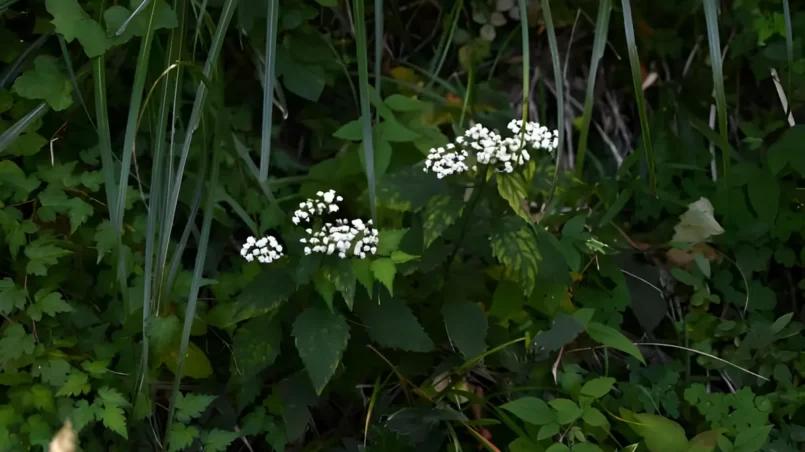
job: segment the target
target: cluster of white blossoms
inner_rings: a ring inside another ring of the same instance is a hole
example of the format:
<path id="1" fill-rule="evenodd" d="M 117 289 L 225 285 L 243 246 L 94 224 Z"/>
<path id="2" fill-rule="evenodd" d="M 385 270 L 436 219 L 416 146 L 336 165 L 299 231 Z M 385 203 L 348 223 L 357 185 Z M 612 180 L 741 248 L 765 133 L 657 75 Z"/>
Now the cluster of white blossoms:
<path id="1" fill-rule="evenodd" d="M 327 213 L 333 213 L 338 212 L 339 208 L 337 202 L 343 201 L 342 197 L 337 195 L 333 189 L 326 192 L 318 191 L 315 198 L 309 199 L 299 204 L 299 209 L 294 212 L 292 219 L 293 223 L 297 225 L 303 223 L 310 222 L 313 217 Z"/>
<path id="2" fill-rule="evenodd" d="M 283 248 L 274 237 L 270 235 L 259 239 L 250 236 L 243 245 L 241 250 L 241 254 L 247 262 L 251 262 L 256 258 L 261 263 L 270 263 L 277 260 L 283 256 Z"/>
<path id="3" fill-rule="evenodd" d="M 537 123 L 529 122 L 524 124 L 522 120 L 514 119 L 506 127 L 513 133 L 513 137 L 503 138 L 495 131 L 489 129 L 478 123 L 466 131 L 463 136 L 457 137 L 454 144 L 431 149 L 425 163 L 424 172 L 434 171 L 439 179 L 454 174 L 458 174 L 469 170 L 466 160 L 470 156 L 469 151 L 473 151 L 477 162 L 486 165 L 493 165 L 498 172 L 512 173 L 518 167 L 525 165 L 531 158 L 530 151 L 543 149 L 552 152 L 558 147 L 558 130 L 550 131 L 547 127 L 541 126 Z M 477 170 L 475 165 L 472 170 Z"/>
<path id="4" fill-rule="evenodd" d="M 300 242 L 306 245 L 304 251 L 306 255 L 317 253 L 331 255 L 335 253 L 341 258 L 346 258 L 350 253 L 353 257 L 366 258 L 367 254 L 376 254 L 378 241 L 378 230 L 372 227 L 372 220 L 368 220 L 365 224 L 361 219 L 350 220 L 338 219 L 335 225 L 326 222 L 320 231 L 315 231 L 310 228 L 306 229 L 308 237 L 300 239 Z"/>

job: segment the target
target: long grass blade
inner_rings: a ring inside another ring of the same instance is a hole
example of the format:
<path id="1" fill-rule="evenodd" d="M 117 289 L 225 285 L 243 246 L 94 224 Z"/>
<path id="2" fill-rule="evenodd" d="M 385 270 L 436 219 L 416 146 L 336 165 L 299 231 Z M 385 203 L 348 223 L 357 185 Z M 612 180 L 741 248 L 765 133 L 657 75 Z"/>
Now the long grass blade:
<path id="1" fill-rule="evenodd" d="M 384 40 L 384 0 L 374 0 L 375 34 L 374 76 L 375 78 L 375 90 L 378 96 L 382 97 L 382 63 Z M 380 112 L 378 108 L 376 113 L 378 122 L 380 119 Z"/>
<path id="2" fill-rule="evenodd" d="M 715 99 L 718 117 L 719 131 L 722 147 L 722 149 L 727 149 L 728 145 L 727 114 L 721 53 L 721 47 L 718 26 L 717 7 L 716 0 L 703 0 L 709 44 L 711 60 L 711 67 L 713 78 Z M 730 158 L 728 153 L 722 151 L 722 160 L 723 172 L 722 177 L 727 180 Z"/>
<path id="3" fill-rule="evenodd" d="M 267 181 L 259 181 L 259 170 L 252 160 L 248 149 L 237 137 L 233 132 L 231 139 L 232 141 L 232 147 L 234 148 L 246 165 L 253 177 L 258 180 L 258 184 L 266 197 L 271 203 L 275 203 L 276 201 Z"/>
<path id="4" fill-rule="evenodd" d="M 151 2 L 151 0 L 143 0 L 125 21 L 121 25 L 114 35 L 121 36 L 125 31 L 127 27 L 135 17 L 141 13 Z"/>
<path id="5" fill-rule="evenodd" d="M 463 7 L 463 0 L 456 0 L 450 13 L 449 20 L 451 24 L 449 29 L 443 31 L 437 50 L 436 54 L 430 69 L 430 73 L 437 75 L 440 73 L 450 49 L 450 44 L 453 40 L 455 32 L 457 28 L 461 10 Z M 432 78 L 428 83 L 426 87 L 430 87 L 434 81 Z"/>
<path id="6" fill-rule="evenodd" d="M 587 143 L 591 124 L 594 99 L 595 86 L 598 68 L 606 48 L 609 25 L 609 20 L 612 7 L 612 0 L 600 0 L 599 7 L 595 27 L 595 35 L 585 95 L 585 101 L 576 161 L 576 171 L 577 177 L 581 178 L 583 174 L 583 170 L 587 149 Z"/>
<path id="7" fill-rule="evenodd" d="M 207 170 L 207 159 L 203 159 L 203 164 L 197 176 L 197 181 L 194 188 L 193 197 L 190 207 L 190 212 L 186 224 L 179 241 L 176 245 L 170 263 L 167 277 L 165 281 L 164 287 L 172 287 L 181 264 L 181 260 L 189 238 L 191 230 L 195 227 L 195 221 L 201 202 Z"/>
<path id="8" fill-rule="evenodd" d="M 262 131 L 262 137 L 261 152 L 259 176 L 258 181 L 263 182 L 267 180 L 270 161 L 272 123 L 275 74 L 275 62 L 276 50 L 277 28 L 279 12 L 279 0 L 269 0 L 268 4 L 266 45 L 265 60 L 264 81 Z"/>
<path id="9" fill-rule="evenodd" d="M 543 5 L 543 10 L 551 55 L 554 75 L 555 88 L 557 100 L 557 117 L 558 145 L 556 153 L 556 164 L 553 182 L 549 198 L 551 198 L 556 189 L 564 145 L 565 135 L 565 115 L 564 82 L 555 28 L 549 0 L 544 0 Z M 521 27 L 527 28 L 525 24 Z M 521 15 L 526 13 L 521 11 Z"/>
<path id="10" fill-rule="evenodd" d="M 166 245 L 171 235 L 174 220 L 184 173 L 194 135 L 199 125 L 204 105 L 206 101 L 208 88 L 206 83 L 199 82 L 189 120 L 186 126 L 186 131 L 180 152 L 179 161 L 171 184 L 168 188 L 166 210 L 162 228 L 162 248 L 166 249 Z M 227 0 L 222 7 L 220 18 L 208 53 L 203 72 L 204 77 L 210 79 L 213 71 L 218 65 L 218 61 L 226 33 L 237 6 L 238 0 Z M 159 257 L 163 261 L 164 256 Z"/>
<path id="11" fill-rule="evenodd" d="M 357 58 L 358 62 L 360 103 L 361 107 L 362 134 L 365 169 L 367 180 L 370 207 L 372 218 L 376 221 L 376 187 L 374 161 L 374 152 L 372 132 L 372 119 L 369 100 L 369 78 L 365 14 L 365 0 L 353 0 L 353 9 L 355 28 Z"/>
<path id="12" fill-rule="evenodd" d="M 59 34 L 58 39 L 69 77 L 75 93 L 75 97 L 77 97 L 89 120 L 93 128 L 97 129 L 97 128 L 90 114 L 80 88 L 69 53 L 66 43 L 63 37 Z"/>
<path id="13" fill-rule="evenodd" d="M 789 1 L 790 0 L 782 0 L 783 6 L 784 16 L 786 31 L 786 41 L 787 63 L 786 91 L 790 96 L 791 90 L 791 74 L 793 63 L 793 32 Z"/>
<path id="14" fill-rule="evenodd" d="M 527 9 L 525 0 L 518 0 L 518 6 L 520 13 L 521 24 L 520 25 L 522 45 L 522 113 L 523 129 L 528 121 L 528 117 L 530 93 L 530 44 Z M 548 4 L 547 9 L 551 8 Z M 550 15 L 550 11 L 546 14 Z"/>
<path id="15" fill-rule="evenodd" d="M 205 265 L 214 208 L 216 204 L 217 195 L 216 190 L 218 182 L 219 168 L 219 152 L 216 148 L 213 152 L 212 174 L 208 184 L 207 196 L 202 223 L 202 228 L 195 261 L 189 296 L 184 315 L 184 322 L 178 356 L 178 360 L 166 424 L 165 442 L 170 445 L 170 433 L 176 406 L 176 402 L 182 377 L 185 358 L 189 344 L 190 334 L 195 315 L 202 274 Z"/>
<path id="16" fill-rule="evenodd" d="M 46 114 L 50 109 L 46 103 L 42 102 L 0 135 L 0 154 L 18 138 L 20 134 L 26 130 L 31 124 Z"/>
<path id="17" fill-rule="evenodd" d="M 642 86 L 642 77 L 640 67 L 640 62 L 635 37 L 630 0 L 621 0 L 627 48 L 631 70 L 636 102 L 641 126 L 643 144 L 648 174 L 649 182 L 652 192 L 656 192 L 655 161 L 650 131 L 643 93 Z"/>
<path id="18" fill-rule="evenodd" d="M 116 201 L 115 194 L 117 190 L 116 185 L 114 159 L 112 154 L 110 129 L 109 122 L 106 83 L 106 61 L 104 55 L 100 55 L 92 61 L 92 72 L 95 110 L 98 138 L 98 142 L 104 179 L 106 198 L 110 220 L 114 221 L 116 217 Z M 100 11 L 104 10 L 105 2 L 102 2 Z"/>

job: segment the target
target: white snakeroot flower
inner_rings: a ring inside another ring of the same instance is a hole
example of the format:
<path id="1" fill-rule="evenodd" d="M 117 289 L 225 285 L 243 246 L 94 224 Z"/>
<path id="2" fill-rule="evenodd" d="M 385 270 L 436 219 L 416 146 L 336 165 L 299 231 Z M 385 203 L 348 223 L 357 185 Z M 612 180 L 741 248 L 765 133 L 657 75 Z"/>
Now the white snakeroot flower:
<path id="1" fill-rule="evenodd" d="M 335 190 L 330 190 L 326 192 L 320 191 L 316 193 L 316 198 L 312 198 L 300 203 L 298 208 L 293 214 L 292 219 L 293 223 L 297 225 L 310 222 L 315 216 L 319 216 L 326 213 L 334 213 L 339 211 L 339 207 L 337 203 L 343 201 L 343 197 L 336 194 Z"/>
<path id="2" fill-rule="evenodd" d="M 318 253 L 330 255 L 334 254 L 343 259 L 350 257 L 365 258 L 367 254 L 375 254 L 378 241 L 378 230 L 372 227 L 372 220 L 365 222 L 360 219 L 349 220 L 345 219 L 339 219 L 334 223 L 325 223 L 320 230 L 315 231 L 310 228 L 306 229 L 308 237 L 300 239 L 301 243 L 312 245 L 304 248 L 305 255 Z"/>
<path id="3" fill-rule="evenodd" d="M 553 153 L 558 145 L 558 131 L 549 129 L 534 122 L 529 122 L 524 125 L 522 120 L 514 119 L 506 126 L 513 136 L 503 139 L 496 131 L 491 130 L 480 124 L 476 124 L 465 132 L 463 136 L 456 137 L 455 143 L 431 149 L 425 163 L 424 172 L 435 172 L 439 179 L 451 175 L 470 171 L 467 162 L 473 153 L 477 162 L 486 165 L 492 165 L 497 172 L 511 173 L 531 160 L 531 151 L 544 150 Z M 477 171 L 477 165 L 472 165 L 472 170 Z"/>
<path id="4" fill-rule="evenodd" d="M 252 262 L 256 259 L 261 263 L 270 263 L 277 260 L 283 256 L 283 248 L 274 236 L 267 236 L 256 240 L 254 237 L 248 237 L 241 249 L 240 253 L 247 262 Z"/>

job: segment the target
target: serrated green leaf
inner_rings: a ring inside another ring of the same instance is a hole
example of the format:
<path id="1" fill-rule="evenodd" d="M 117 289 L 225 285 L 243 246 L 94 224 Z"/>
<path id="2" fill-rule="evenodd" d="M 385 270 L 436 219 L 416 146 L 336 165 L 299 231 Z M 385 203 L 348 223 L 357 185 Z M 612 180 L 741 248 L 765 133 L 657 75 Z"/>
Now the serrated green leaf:
<path id="1" fill-rule="evenodd" d="M 507 276 L 511 277 L 522 285 L 526 296 L 530 295 L 536 284 L 536 277 L 538 270 L 538 264 L 541 259 L 535 238 L 521 218 L 506 216 L 498 223 L 490 238 L 493 254 L 505 267 Z"/>
<path id="2" fill-rule="evenodd" d="M 83 372 L 74 369 L 73 372 L 68 376 L 66 381 L 59 390 L 56 395 L 59 396 L 79 396 L 82 394 L 89 394 L 91 389 L 88 376 Z"/>
<path id="3" fill-rule="evenodd" d="M 550 401 L 549 404 L 556 412 L 556 421 L 561 425 L 566 425 L 572 423 L 582 415 L 583 411 L 576 403 L 568 399 L 558 398 Z"/>
<path id="4" fill-rule="evenodd" d="M 61 34 L 68 43 L 76 39 L 80 42 L 87 56 L 91 58 L 101 55 L 107 50 L 108 44 L 105 33 L 99 23 L 93 19 L 82 9 L 77 0 L 46 0 L 46 9 L 54 18 L 51 22 L 54 26 L 57 33 Z"/>
<path id="5" fill-rule="evenodd" d="M 66 382 L 71 370 L 70 364 L 65 360 L 58 358 L 49 358 L 44 363 L 40 362 L 34 365 L 31 372 L 34 377 L 38 377 L 44 383 L 50 384 L 51 386 L 58 387 L 62 385 Z"/>
<path id="6" fill-rule="evenodd" d="M 60 70 L 56 58 L 46 55 L 40 55 L 34 61 L 34 66 L 18 78 L 13 85 L 13 91 L 23 98 L 44 100 L 56 111 L 63 111 L 73 103 L 72 93 L 73 89 L 70 81 Z"/>
<path id="7" fill-rule="evenodd" d="M 309 307 L 295 319 L 293 330 L 296 346 L 317 394 L 321 394 L 327 383 L 334 374 L 349 339 L 349 328 L 342 315 L 319 307 Z"/>
<path id="8" fill-rule="evenodd" d="M 361 319 L 367 327 L 367 331 L 371 339 L 384 347 L 393 348 L 415 352 L 431 352 L 435 345 L 425 332 L 419 322 L 405 302 L 394 298 L 382 297 L 379 303 L 373 301 L 369 301 L 361 305 L 360 313 Z"/>
<path id="9" fill-rule="evenodd" d="M 371 263 L 371 270 L 376 280 L 381 282 L 388 290 L 393 297 L 393 284 L 396 273 L 396 266 L 391 258 L 380 258 Z"/>
<path id="10" fill-rule="evenodd" d="M 132 16 L 132 10 L 119 5 L 115 5 L 104 11 L 104 19 L 107 29 L 106 35 L 109 39 L 109 46 L 118 45 L 123 44 L 135 36 L 141 37 L 145 35 L 149 24 L 147 14 L 138 14 L 129 22 L 124 31 L 120 36 L 116 36 L 116 33 L 127 19 Z M 156 2 L 153 21 L 151 25 L 154 30 L 175 28 L 178 24 L 177 16 L 171 7 L 163 0 L 152 0 Z M 133 0 L 130 5 L 133 10 L 139 7 L 143 0 Z"/>
<path id="11" fill-rule="evenodd" d="M 197 394 L 190 393 L 184 394 L 179 393 L 177 396 L 176 405 L 176 419 L 181 422 L 186 423 L 200 416 L 217 397 L 213 395 Z"/>
<path id="12" fill-rule="evenodd" d="M 409 229 L 407 228 L 403 228 L 399 229 L 388 229 L 380 230 L 378 234 L 378 248 L 377 253 L 382 256 L 389 256 L 394 251 L 398 250 L 403 237 L 408 233 Z"/>
<path id="13" fill-rule="evenodd" d="M 97 404 L 90 405 L 87 400 L 77 400 L 70 415 L 75 431 L 79 432 L 87 425 L 102 417 L 102 412 Z"/>
<path id="14" fill-rule="evenodd" d="M 504 322 L 509 320 L 522 310 L 525 300 L 522 289 L 517 283 L 505 280 L 501 280 L 498 284 L 493 295 L 492 304 L 490 310 L 489 315 L 497 318 Z"/>
<path id="15" fill-rule="evenodd" d="M 9 278 L 0 279 L 0 314 L 6 315 L 10 313 L 15 309 L 24 309 L 27 300 L 27 296 L 26 292 L 16 287 L 14 281 Z"/>
<path id="16" fill-rule="evenodd" d="M 106 386 L 99 389 L 97 394 L 103 402 L 105 406 L 123 407 L 129 405 L 129 403 L 121 393 L 116 389 Z"/>
<path id="17" fill-rule="evenodd" d="M 8 361 L 16 359 L 28 354 L 32 354 L 34 350 L 35 344 L 34 338 L 26 333 L 24 327 L 19 323 L 14 323 L 7 327 L 3 333 L 3 337 L 0 341 L 0 361 Z"/>
<path id="18" fill-rule="evenodd" d="M 499 195 L 508 202 L 510 206 L 517 215 L 527 222 L 533 221 L 526 213 L 523 207 L 523 202 L 527 196 L 526 184 L 522 175 L 514 173 L 509 174 L 505 173 L 501 173 L 497 175 L 497 186 Z"/>
<path id="19" fill-rule="evenodd" d="M 501 408 L 510 412 L 525 422 L 535 425 L 545 425 L 554 422 L 556 418 L 554 413 L 545 401 L 532 396 L 526 396 L 504 404 Z"/>
<path id="20" fill-rule="evenodd" d="M 73 309 L 67 302 L 62 299 L 61 293 L 56 292 L 52 292 L 37 300 L 35 304 L 38 309 L 43 313 L 53 318 L 58 313 L 74 311 Z"/>
<path id="21" fill-rule="evenodd" d="M 486 316 L 479 306 L 473 303 L 466 302 L 449 302 L 444 304 L 442 308 L 442 314 L 447 332 L 451 341 L 466 359 L 473 358 L 482 354 L 486 347 L 485 341 L 487 333 L 488 325 Z"/>
<path id="22" fill-rule="evenodd" d="M 199 437 L 199 432 L 197 428 L 193 426 L 189 426 L 176 422 L 171 425 L 170 434 L 170 443 L 168 449 L 169 452 L 174 452 L 183 450 L 192 444 L 195 439 Z"/>
<path id="23" fill-rule="evenodd" d="M 354 273 L 352 264 L 348 260 L 340 259 L 324 268 L 326 277 L 341 294 L 350 310 L 352 310 L 356 291 L 356 277 Z"/>
<path id="24" fill-rule="evenodd" d="M 616 380 L 614 378 L 606 377 L 600 377 L 587 381 L 582 387 L 581 394 L 587 396 L 597 399 L 603 397 L 610 392 Z"/>
<path id="25" fill-rule="evenodd" d="M 118 406 L 105 404 L 103 409 L 100 413 L 101 419 L 104 426 L 128 440 L 128 435 L 126 425 L 126 420 L 123 409 Z"/>
<path id="26" fill-rule="evenodd" d="M 280 345 L 282 334 L 280 323 L 270 314 L 251 319 L 241 326 L 235 334 L 232 353 L 234 362 L 239 372 L 246 376 L 251 377 L 256 375 L 267 367 L 273 364 L 280 352 Z"/>
<path id="27" fill-rule="evenodd" d="M 608 326 L 595 322 L 591 322 L 587 327 L 587 332 L 591 339 L 601 344 L 624 352 L 634 357 L 645 365 L 645 361 L 640 350 L 631 341 L 618 331 Z"/>
<path id="28" fill-rule="evenodd" d="M 71 251 L 49 244 L 46 238 L 41 238 L 27 245 L 24 250 L 24 254 L 29 260 L 26 269 L 26 273 L 41 276 L 47 276 L 47 268 L 58 263 L 58 259 L 72 253 Z"/>
<path id="29" fill-rule="evenodd" d="M 442 194 L 433 197 L 424 208 L 422 214 L 424 241 L 425 248 L 429 247 L 433 241 L 443 233 L 460 218 L 464 207 L 464 202 L 447 194 Z"/>
<path id="30" fill-rule="evenodd" d="M 31 156 L 37 154 L 49 141 L 35 132 L 28 132 L 22 134 L 11 143 L 10 143 L 6 149 L 9 155 L 18 156 Z"/>
<path id="31" fill-rule="evenodd" d="M 217 428 L 214 428 L 208 433 L 204 442 L 204 452 L 225 452 L 229 444 L 231 444 L 236 439 L 240 437 L 240 434 L 234 432 L 222 430 Z"/>

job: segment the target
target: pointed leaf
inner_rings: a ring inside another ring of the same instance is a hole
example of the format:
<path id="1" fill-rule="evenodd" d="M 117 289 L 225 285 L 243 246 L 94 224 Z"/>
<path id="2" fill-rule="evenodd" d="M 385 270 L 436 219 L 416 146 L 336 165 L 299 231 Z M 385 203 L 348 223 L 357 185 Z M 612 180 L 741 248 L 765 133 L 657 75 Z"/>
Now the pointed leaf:
<path id="1" fill-rule="evenodd" d="M 342 315 L 320 307 L 310 307 L 300 314 L 294 322 L 293 333 L 297 349 L 317 393 L 320 394 L 334 373 L 338 365 L 349 338 L 349 328 Z"/>
<path id="2" fill-rule="evenodd" d="M 631 341 L 618 331 L 605 325 L 595 322 L 591 322 L 587 328 L 587 332 L 591 339 L 603 345 L 617 349 L 626 353 L 638 359 L 641 363 L 646 364 L 641 352 Z"/>
<path id="3" fill-rule="evenodd" d="M 555 413 L 551 409 L 546 402 L 535 397 L 527 396 L 514 400 L 500 407 L 510 412 L 525 422 L 535 425 L 543 425 L 551 423 L 556 420 Z"/>
<path id="4" fill-rule="evenodd" d="M 372 340 L 384 347 L 394 348 L 414 352 L 429 352 L 433 350 L 434 345 L 406 303 L 398 299 L 381 297 L 380 303 L 371 301 L 362 304 L 360 315 L 363 322 L 368 328 L 368 333 Z"/>
<path id="5" fill-rule="evenodd" d="M 450 340 L 458 349 L 467 360 L 482 354 L 485 350 L 486 346 L 485 341 L 487 333 L 488 325 L 486 316 L 479 306 L 470 302 L 454 302 L 450 303 L 445 303 L 442 308 L 442 313 L 444 321 Z"/>

